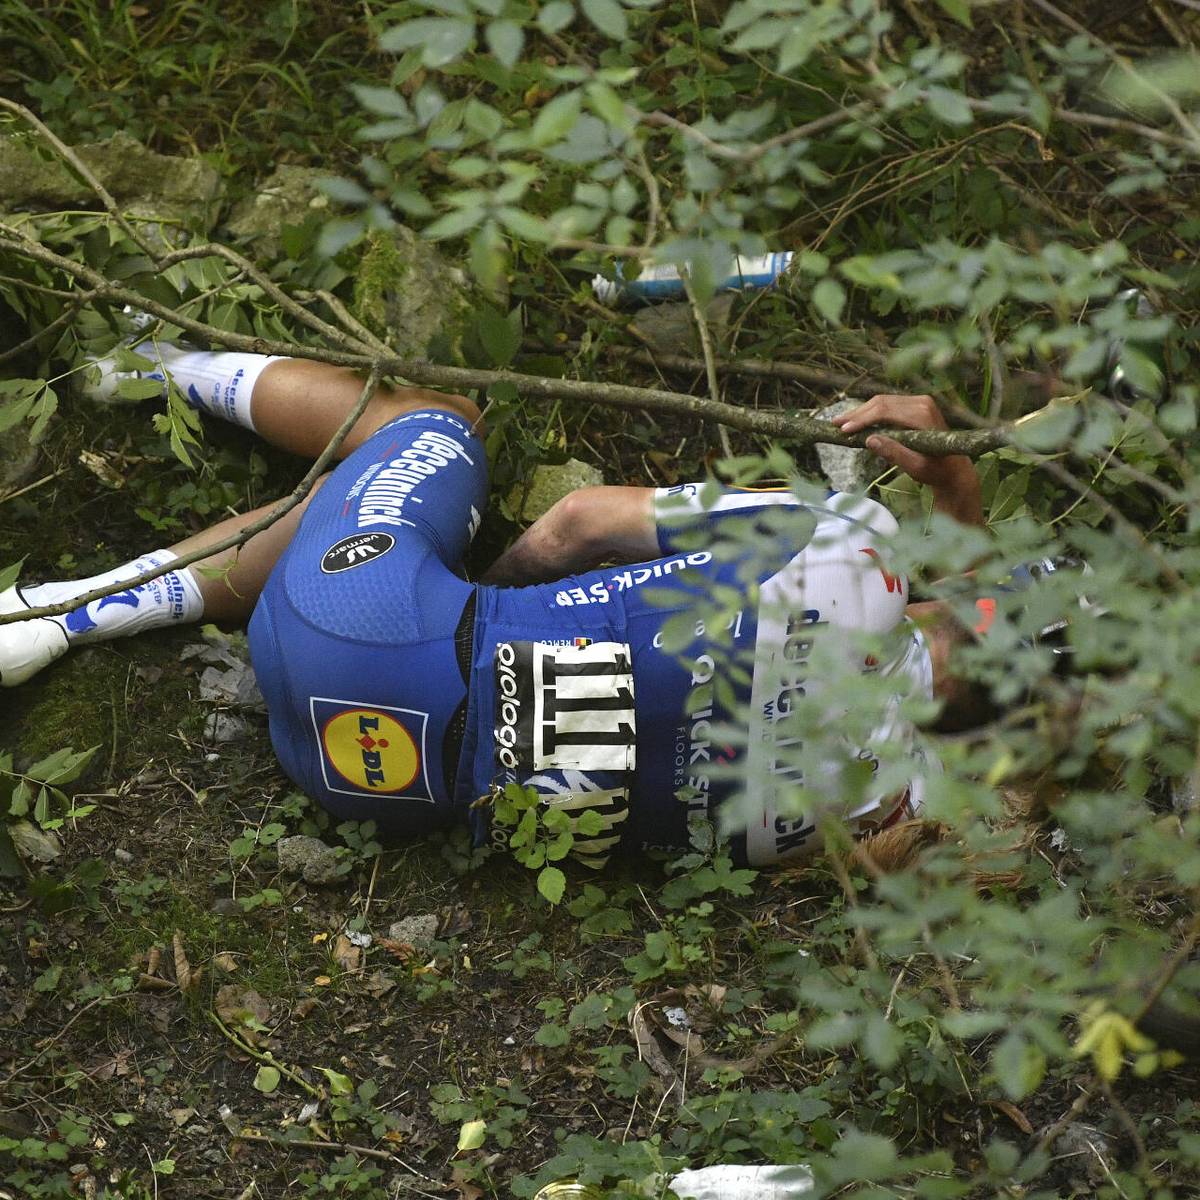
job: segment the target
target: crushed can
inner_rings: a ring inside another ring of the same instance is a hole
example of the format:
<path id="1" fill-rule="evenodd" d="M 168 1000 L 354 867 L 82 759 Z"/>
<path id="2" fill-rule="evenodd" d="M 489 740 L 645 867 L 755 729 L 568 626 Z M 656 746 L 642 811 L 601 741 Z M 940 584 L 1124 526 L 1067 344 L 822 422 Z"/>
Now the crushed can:
<path id="1" fill-rule="evenodd" d="M 619 263 L 616 280 L 609 280 L 599 274 L 592 279 L 593 292 L 602 303 L 621 301 L 643 303 L 683 299 L 686 295 L 683 279 L 677 267 L 670 265 L 646 268 L 636 280 L 623 280 Z M 792 252 L 783 251 L 755 257 L 735 256 L 732 273 L 717 284 L 718 291 L 764 288 L 774 284 L 793 259 Z"/>
<path id="2" fill-rule="evenodd" d="M 573 1179 L 566 1179 L 546 1184 L 535 1193 L 533 1200 L 605 1200 L 605 1192 L 596 1186 L 582 1183 Z"/>

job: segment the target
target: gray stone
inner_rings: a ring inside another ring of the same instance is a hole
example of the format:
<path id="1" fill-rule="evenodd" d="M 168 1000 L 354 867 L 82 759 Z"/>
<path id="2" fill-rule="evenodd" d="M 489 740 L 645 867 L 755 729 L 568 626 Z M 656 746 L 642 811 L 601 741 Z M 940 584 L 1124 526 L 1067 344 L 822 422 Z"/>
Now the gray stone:
<path id="1" fill-rule="evenodd" d="M 388 933 L 389 939 L 411 945 L 427 942 L 437 936 L 438 920 L 436 914 L 420 914 L 403 918 L 391 924 Z"/>
<path id="2" fill-rule="evenodd" d="M 36 471 L 39 459 L 39 447 L 29 441 L 29 426 L 22 422 L 0 434 L 0 495 L 16 490 L 31 481 Z"/>
<path id="3" fill-rule="evenodd" d="M 1106 1134 L 1094 1127 L 1078 1122 L 1071 1122 L 1066 1125 L 1055 1139 L 1053 1149 L 1056 1157 L 1074 1160 L 1069 1165 L 1083 1172 L 1089 1183 L 1097 1184 L 1109 1178 L 1115 1158 L 1115 1152 Z"/>
<path id="4" fill-rule="evenodd" d="M 24 859 L 42 863 L 52 862 L 62 854 L 62 843 L 55 833 L 41 829 L 28 820 L 18 820 L 8 825 L 8 832 L 17 851 Z"/>
<path id="5" fill-rule="evenodd" d="M 649 349 L 663 353 L 696 357 L 702 355 L 702 346 L 690 302 L 670 302 L 646 306 L 639 310 L 631 321 L 631 327 Z M 718 345 L 724 340 L 736 294 L 724 293 L 715 297 L 708 307 L 706 315 L 711 337 Z"/>
<path id="6" fill-rule="evenodd" d="M 285 226 L 301 226 L 309 216 L 315 214 L 323 219 L 329 216 L 329 199 L 317 188 L 318 181 L 332 178 L 330 171 L 294 165 L 280 165 L 259 187 L 256 193 L 238 203 L 225 223 L 226 230 L 238 240 L 252 243 L 257 257 L 264 259 L 277 258 L 282 252 L 281 237 Z"/>
<path id="7" fill-rule="evenodd" d="M 840 492 L 851 493 L 864 491 L 876 473 L 877 459 L 866 450 L 819 443 L 816 449 L 821 468 L 831 487 Z M 863 401 L 847 398 L 823 408 L 820 412 L 821 419 L 828 419 L 860 406 Z"/>
<path id="8" fill-rule="evenodd" d="M 450 266 L 434 246 L 403 225 L 368 234 L 358 248 L 360 259 L 354 271 L 353 315 L 401 356 L 425 357 L 432 337 L 439 334 L 446 344 L 441 356 L 456 353 L 470 307 L 464 273 Z M 323 221 L 333 216 L 328 197 L 320 190 L 319 183 L 332 177 L 329 171 L 283 164 L 260 186 L 256 194 L 236 205 L 225 226 L 232 238 L 247 244 L 258 261 L 277 259 L 283 254 L 282 235 L 285 227 L 301 225 L 314 214 Z"/>
<path id="9" fill-rule="evenodd" d="M 355 273 L 353 309 L 356 316 L 401 356 L 425 357 L 435 334 L 443 345 L 438 349 L 441 359 L 457 354 L 470 306 L 464 273 L 450 266 L 433 245 L 404 226 L 395 226 L 391 231 L 370 234 L 365 241 L 362 256 Z"/>
<path id="10" fill-rule="evenodd" d="M 555 503 L 572 492 L 584 487 L 602 485 L 604 481 L 602 473 L 595 467 L 573 458 L 560 465 L 540 465 L 535 468 L 527 484 L 514 487 L 507 498 L 510 511 L 521 520 L 530 522 L 545 514 Z"/>
<path id="11" fill-rule="evenodd" d="M 222 191 L 219 173 L 201 159 L 159 155 L 121 131 L 106 140 L 74 147 L 77 154 L 118 203 L 126 216 L 151 218 L 167 227 L 180 225 L 190 233 L 208 233 L 215 221 Z M 0 210 L 41 212 L 73 207 L 97 207 L 99 203 L 93 189 L 74 174 L 36 135 L 22 133 L 0 137 Z M 178 233 L 167 233 L 167 241 L 180 242 Z"/>
<path id="12" fill-rule="evenodd" d="M 134 861 L 134 856 L 131 852 L 121 847 L 114 849 L 114 856 L 118 862 L 128 865 Z"/>
<path id="13" fill-rule="evenodd" d="M 280 869 L 287 874 L 302 877 L 306 883 L 321 885 L 336 881 L 340 876 L 339 868 L 342 857 L 335 849 L 324 844 L 320 839 L 304 835 L 298 835 L 280 839 L 276 846 Z"/>
<path id="14" fill-rule="evenodd" d="M 226 712 L 214 712 L 207 716 L 204 726 L 204 736 L 207 741 L 218 745 L 230 743 L 244 738 L 250 729 L 247 722 L 238 715 Z"/>

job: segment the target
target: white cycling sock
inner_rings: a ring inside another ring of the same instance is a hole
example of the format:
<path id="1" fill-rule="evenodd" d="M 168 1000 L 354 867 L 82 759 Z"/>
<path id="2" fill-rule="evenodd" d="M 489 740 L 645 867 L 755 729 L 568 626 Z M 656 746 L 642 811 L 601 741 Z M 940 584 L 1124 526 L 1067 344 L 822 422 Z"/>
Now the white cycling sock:
<path id="1" fill-rule="evenodd" d="M 203 601 L 195 576 L 189 568 L 183 567 L 127 590 L 92 601 L 64 615 L 48 618 L 61 626 L 70 643 L 84 643 L 129 635 L 146 629 L 178 622 L 195 622 L 203 616 Z M 130 579 L 153 567 L 164 566 L 177 556 L 166 549 L 152 552 L 90 579 L 46 583 L 20 589 L 21 598 L 31 607 L 58 604 L 100 587 Z"/>
<path id="2" fill-rule="evenodd" d="M 236 352 L 212 352 L 177 346 L 166 341 L 139 347 L 138 352 L 146 357 L 159 359 L 188 401 L 194 408 L 255 431 L 251 415 L 251 398 L 255 383 L 266 366 L 279 357 Z M 162 380 L 161 372 L 152 372 L 147 377 Z"/>

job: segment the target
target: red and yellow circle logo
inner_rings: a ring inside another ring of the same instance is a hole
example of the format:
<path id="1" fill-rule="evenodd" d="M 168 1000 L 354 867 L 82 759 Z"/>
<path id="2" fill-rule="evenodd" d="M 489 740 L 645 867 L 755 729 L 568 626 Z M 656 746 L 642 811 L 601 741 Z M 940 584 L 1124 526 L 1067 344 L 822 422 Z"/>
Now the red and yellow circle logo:
<path id="1" fill-rule="evenodd" d="M 322 732 L 322 743 L 327 760 L 342 777 L 355 786 L 382 793 L 394 793 L 406 789 L 415 779 L 420 769 L 420 755 L 414 740 L 405 727 L 387 714 L 370 709 L 351 709 L 336 714 L 325 725 Z"/>

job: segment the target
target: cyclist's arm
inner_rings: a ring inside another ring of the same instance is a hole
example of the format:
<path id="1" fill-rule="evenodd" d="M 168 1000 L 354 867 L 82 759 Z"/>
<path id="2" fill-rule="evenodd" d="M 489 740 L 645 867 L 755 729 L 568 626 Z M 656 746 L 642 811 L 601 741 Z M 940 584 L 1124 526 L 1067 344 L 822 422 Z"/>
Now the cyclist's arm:
<path id="1" fill-rule="evenodd" d="M 637 562 L 656 557 L 660 552 L 655 524 L 653 488 L 608 486 L 582 488 L 567 495 L 536 521 L 491 565 L 481 582 L 502 586 L 515 586 L 550 581 L 609 562 Z"/>
<path id="2" fill-rule="evenodd" d="M 967 525 L 984 525 L 979 477 L 972 459 L 959 455 L 939 457 L 923 455 L 902 445 L 884 434 L 873 434 L 866 442 L 866 447 L 917 481 L 930 487 L 933 493 L 934 508 Z M 914 429 L 947 429 L 946 422 L 933 398 L 927 395 L 877 395 L 855 410 L 834 417 L 832 422 L 849 434 L 880 425 Z"/>

